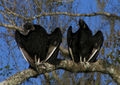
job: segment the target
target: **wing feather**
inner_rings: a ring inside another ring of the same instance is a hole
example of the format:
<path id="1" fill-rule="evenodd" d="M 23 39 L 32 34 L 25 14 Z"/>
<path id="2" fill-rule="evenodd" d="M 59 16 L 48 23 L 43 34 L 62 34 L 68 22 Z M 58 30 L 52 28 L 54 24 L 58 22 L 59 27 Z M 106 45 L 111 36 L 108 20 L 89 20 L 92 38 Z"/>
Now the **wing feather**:
<path id="1" fill-rule="evenodd" d="M 69 46 L 69 51 L 73 61 L 74 61 L 74 56 L 73 55 L 72 50 Z"/>
<path id="2" fill-rule="evenodd" d="M 88 60 L 86 61 L 89 62 L 99 50 L 98 49 L 94 49 L 93 48 L 92 53 Z"/>
<path id="3" fill-rule="evenodd" d="M 57 46 L 50 46 L 47 54 L 47 57 L 44 62 L 45 62 L 51 58 L 51 57 L 55 52 L 59 45 L 58 43 Z"/>
<path id="4" fill-rule="evenodd" d="M 33 67 L 34 65 L 34 63 L 33 58 L 32 60 L 28 53 L 24 50 L 24 48 L 19 47 L 21 52 L 22 52 L 22 54 L 26 61 L 32 65 Z"/>

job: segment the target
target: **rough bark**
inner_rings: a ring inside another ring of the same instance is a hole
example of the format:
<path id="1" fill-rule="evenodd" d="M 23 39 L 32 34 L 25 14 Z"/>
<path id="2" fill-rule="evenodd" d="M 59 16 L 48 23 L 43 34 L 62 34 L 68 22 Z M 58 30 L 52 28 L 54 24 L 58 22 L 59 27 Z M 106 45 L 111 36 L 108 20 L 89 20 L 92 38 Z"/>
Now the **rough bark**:
<path id="1" fill-rule="evenodd" d="M 117 67 L 103 60 L 98 60 L 97 62 L 93 63 L 81 63 L 77 64 L 74 62 L 70 60 L 61 60 L 60 64 L 55 66 L 56 65 L 53 65 L 46 63 L 43 65 L 38 66 L 39 72 L 38 74 L 36 71 L 35 71 L 31 69 L 27 69 L 22 71 L 23 72 L 19 72 L 10 77 L 4 81 L 0 83 L 0 85 L 4 84 L 7 85 L 16 85 L 22 83 L 26 80 L 32 77 L 45 73 L 53 71 L 57 69 L 63 69 L 73 73 L 88 72 L 100 72 L 105 74 L 109 74 L 119 85 L 120 83 L 120 72 Z"/>

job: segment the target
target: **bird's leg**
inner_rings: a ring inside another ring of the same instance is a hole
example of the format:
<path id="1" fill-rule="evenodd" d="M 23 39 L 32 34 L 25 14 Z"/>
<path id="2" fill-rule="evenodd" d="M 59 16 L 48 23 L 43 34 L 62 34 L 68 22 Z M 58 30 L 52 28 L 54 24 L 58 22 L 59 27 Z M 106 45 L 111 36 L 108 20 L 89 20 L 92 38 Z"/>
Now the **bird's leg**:
<path id="1" fill-rule="evenodd" d="M 89 64 L 89 62 L 85 60 L 87 59 L 85 58 L 84 57 L 84 62 L 85 64 Z"/>
<path id="2" fill-rule="evenodd" d="M 40 58 L 37 59 L 37 56 L 35 54 L 35 65 L 39 65 L 40 63 Z"/>
<path id="3" fill-rule="evenodd" d="M 38 69 L 38 62 L 39 58 L 37 61 L 37 56 L 35 54 L 35 67 L 37 71 L 38 72 L 39 72 Z"/>
<path id="4" fill-rule="evenodd" d="M 84 64 L 84 62 L 82 60 L 82 56 L 80 56 L 80 63 Z"/>
<path id="5" fill-rule="evenodd" d="M 83 62 L 86 62 L 86 58 L 84 56 Z"/>
<path id="6" fill-rule="evenodd" d="M 84 64 L 88 64 L 87 63 L 85 56 L 83 60 Z"/>
<path id="7" fill-rule="evenodd" d="M 44 62 L 41 62 L 39 57 L 38 59 L 36 55 L 35 56 L 35 67 L 37 72 L 39 73 L 38 65 L 39 67 L 40 65 L 43 69 L 43 66 L 45 70 L 46 65 L 45 67 Z"/>
<path id="8" fill-rule="evenodd" d="M 35 64 L 37 65 L 39 65 L 43 62 L 41 62 L 39 57 L 38 60 L 36 54 L 35 57 Z"/>
<path id="9" fill-rule="evenodd" d="M 37 61 L 37 59 L 36 54 L 35 56 L 35 65 Z"/>
<path id="10" fill-rule="evenodd" d="M 82 57 L 80 55 L 80 62 L 82 62 Z"/>
<path id="11" fill-rule="evenodd" d="M 40 58 L 38 58 L 37 64 L 39 65 L 41 62 L 40 63 Z"/>

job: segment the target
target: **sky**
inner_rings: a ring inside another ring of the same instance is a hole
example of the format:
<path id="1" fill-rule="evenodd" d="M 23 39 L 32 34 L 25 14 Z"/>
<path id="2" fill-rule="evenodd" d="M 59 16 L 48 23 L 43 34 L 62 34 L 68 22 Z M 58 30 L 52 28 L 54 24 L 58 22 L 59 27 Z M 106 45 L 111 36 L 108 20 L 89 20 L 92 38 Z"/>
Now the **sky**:
<path id="1" fill-rule="evenodd" d="M 0 55 L 1 59 L 0 60 L 0 69 L 6 66 L 7 65 L 9 65 L 11 70 L 10 72 L 6 71 L 9 69 L 7 68 L 3 70 L 0 70 L 0 74 L 5 73 L 6 76 L 3 75 L 0 79 L 0 82 L 12 75 L 19 71 L 21 71 L 28 68 L 29 64 L 25 61 L 25 59 L 21 57 L 22 55 L 18 48 L 19 47 L 15 47 L 15 49 L 11 52 L 8 50 L 13 48 L 9 48 L 8 44 L 6 43 L 4 37 L 3 39 L 1 35 L 0 37 Z M 72 4 L 74 9 L 72 10 L 77 10 L 76 13 L 92 13 L 101 11 L 97 8 L 97 4 L 96 0 L 74 0 L 74 2 Z M 101 20 L 101 16 L 94 16 L 96 17 L 92 16 L 94 17 L 82 17 L 88 25 L 92 31 L 94 35 L 94 33 L 98 30 L 101 30 L 103 33 L 105 38 L 106 38 L 105 36 L 105 32 L 111 33 L 110 32 L 109 27 L 110 27 L 109 25 L 105 25 L 104 28 L 99 28 L 102 26 L 99 24 L 104 23 L 108 22 L 105 19 L 102 23 L 100 20 Z M 119 12 L 116 7 L 120 5 L 118 1 L 119 0 L 109 0 L 109 2 L 104 10 L 106 12 L 113 13 L 117 13 L 119 16 Z M 0 27 L 0 33 L 6 33 L 6 29 L 3 28 L 5 27 Z M 38 76 L 40 77 L 36 79 L 29 79 L 37 82 L 41 80 L 39 78 L 41 78 L 44 76 Z M 75 29 L 75 31 L 77 27 L 76 26 L 77 23 L 74 22 L 69 24 L 72 25 Z M 15 40 L 13 39 L 14 40 L 8 43 L 12 43 L 14 44 L 10 44 L 14 47 L 16 44 Z M 106 78 L 103 74 L 102 76 L 102 80 L 103 82 L 101 83 L 105 84 L 105 78 Z M 62 12 L 62 11 L 66 11 L 64 7 L 59 8 L 63 10 L 59 10 Z M 113 81 L 111 84 L 108 85 L 116 84 Z M 77 21 L 79 20 L 79 17 L 76 17 Z M 28 84 L 28 80 L 27 82 L 26 80 L 25 84 Z M 119 29 L 116 25 L 116 30 Z M 10 39 L 8 36 L 6 39 Z M 17 56 L 13 56 L 14 53 Z M 17 66 L 15 66 L 15 63 L 17 63 Z M 18 70 L 14 70 L 15 67 Z M 82 74 L 78 74 L 79 77 Z M 1 15 L 0 17 L 2 19 L 3 19 Z M 61 73 L 63 72 L 61 69 Z M 36 23 L 36 21 L 33 22 Z M 44 26 L 47 27 L 47 26 L 48 25 Z M 1 10 L 1 5 L 0 8 Z M 15 62 L 16 61 L 18 62 Z M 17 68 L 18 67 L 20 68 Z M 40 83 L 41 85 L 41 82 Z M 30 85 L 30 82 L 29 84 Z"/>

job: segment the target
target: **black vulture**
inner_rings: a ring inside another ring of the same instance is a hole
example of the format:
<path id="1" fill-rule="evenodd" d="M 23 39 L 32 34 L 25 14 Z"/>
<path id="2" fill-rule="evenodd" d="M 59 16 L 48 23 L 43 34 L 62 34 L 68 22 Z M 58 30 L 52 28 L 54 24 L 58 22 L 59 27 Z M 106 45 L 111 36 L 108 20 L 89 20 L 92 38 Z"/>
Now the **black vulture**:
<path id="1" fill-rule="evenodd" d="M 27 22 L 24 26 L 24 30 L 23 28 L 24 31 L 22 31 L 16 30 L 15 33 L 15 39 L 23 55 L 26 60 L 30 65 L 30 67 L 36 68 L 35 67 L 35 66 L 40 64 L 44 62 L 47 62 L 50 58 L 51 62 L 49 61 L 50 63 L 54 63 L 51 61 L 57 58 L 57 54 L 59 50 L 59 46 L 61 42 L 62 38 L 61 36 L 62 36 L 61 32 L 59 28 L 55 29 L 55 31 L 50 34 L 47 34 L 46 30 L 41 26 L 36 24 L 28 23 Z"/>
<path id="2" fill-rule="evenodd" d="M 72 59 L 74 61 L 78 63 L 79 62 L 95 62 L 96 60 L 97 55 L 98 57 L 98 53 L 103 43 L 103 35 L 101 31 L 98 31 L 93 37 L 92 32 L 87 25 L 81 18 L 79 21 L 79 26 L 80 26 L 78 30 L 74 33 L 72 31 L 72 27 L 70 26 L 67 33 L 67 37 L 68 49 L 70 56 Z"/>

